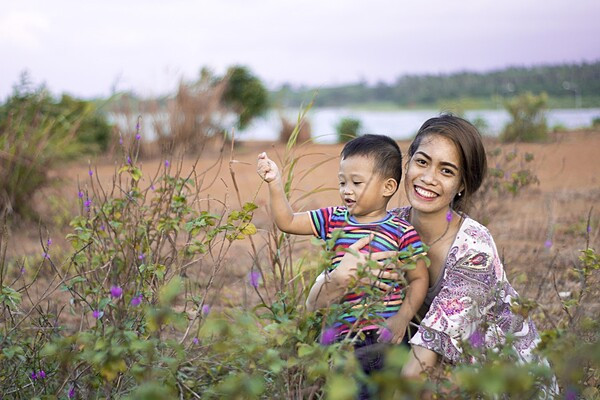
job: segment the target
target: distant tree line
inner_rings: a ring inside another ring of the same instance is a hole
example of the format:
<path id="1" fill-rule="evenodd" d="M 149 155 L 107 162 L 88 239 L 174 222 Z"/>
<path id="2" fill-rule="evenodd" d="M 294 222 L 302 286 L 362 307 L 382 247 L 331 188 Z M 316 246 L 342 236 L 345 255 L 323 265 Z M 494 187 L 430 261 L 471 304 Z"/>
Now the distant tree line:
<path id="1" fill-rule="evenodd" d="M 340 86 L 319 88 L 315 105 L 323 107 L 370 103 L 389 103 L 401 106 L 424 105 L 433 105 L 440 101 L 462 98 L 474 98 L 511 97 L 528 92 L 540 94 L 544 92 L 552 98 L 576 98 L 582 106 L 597 106 L 600 101 L 600 61 L 592 63 L 570 64 L 527 67 L 514 67 L 482 73 L 467 71 L 449 74 L 406 75 L 398 78 L 395 83 L 389 84 L 382 82 L 372 85 L 362 82 Z M 279 89 L 271 93 L 272 102 L 277 105 L 287 107 L 296 107 L 310 100 L 318 88 L 293 88 L 289 85 L 284 85 Z"/>

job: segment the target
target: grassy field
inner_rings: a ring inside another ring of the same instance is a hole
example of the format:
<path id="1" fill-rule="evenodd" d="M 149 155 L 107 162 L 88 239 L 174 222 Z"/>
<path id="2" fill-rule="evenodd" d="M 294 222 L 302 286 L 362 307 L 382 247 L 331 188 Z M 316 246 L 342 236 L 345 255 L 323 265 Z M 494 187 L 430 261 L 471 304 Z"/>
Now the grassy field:
<path id="1" fill-rule="evenodd" d="M 122 152 L 93 160 L 68 164 L 51 172 L 57 183 L 40 191 L 31 200 L 42 219 L 40 224 L 29 222 L 11 226 L 0 242 L 4 255 L 1 328 L 2 346 L 0 388 L 15 398 L 45 396 L 91 398 L 118 396 L 143 397 L 154 390 L 156 398 L 352 398 L 354 362 L 336 353 L 340 346 L 325 347 L 318 345 L 319 332 L 326 319 L 306 312 L 303 307 L 306 291 L 323 264 L 321 249 L 306 237 L 281 236 L 272 225 L 267 204 L 267 190 L 256 173 L 256 155 L 264 150 L 289 171 L 292 206 L 305 210 L 339 203 L 336 172 L 341 145 L 304 144 L 291 147 L 279 144 L 253 142 L 207 148 L 196 158 L 127 159 Z M 519 171 L 527 170 L 534 179 L 514 192 L 487 188 L 471 214 L 491 230 L 510 280 L 523 298 L 515 307 L 534 317 L 563 390 L 598 396 L 598 346 L 596 329 L 600 312 L 597 254 L 582 250 L 600 248 L 600 156 L 600 132 L 583 131 L 554 134 L 548 143 L 502 145 L 492 139 L 485 139 L 491 167 L 505 171 L 497 182 L 510 185 Z M 532 383 L 515 378 L 505 363 L 500 371 L 484 363 L 482 369 L 495 376 L 488 384 L 471 370 L 442 370 L 433 384 L 411 386 L 401 382 L 386 388 L 398 398 L 412 398 L 424 389 L 452 391 L 454 398 L 468 398 L 478 392 L 491 399 L 497 391 L 531 390 Z M 401 192 L 390 206 L 407 204 Z M 385 372 L 397 377 L 398 365 Z M 403 153 L 410 143 L 400 142 Z"/>

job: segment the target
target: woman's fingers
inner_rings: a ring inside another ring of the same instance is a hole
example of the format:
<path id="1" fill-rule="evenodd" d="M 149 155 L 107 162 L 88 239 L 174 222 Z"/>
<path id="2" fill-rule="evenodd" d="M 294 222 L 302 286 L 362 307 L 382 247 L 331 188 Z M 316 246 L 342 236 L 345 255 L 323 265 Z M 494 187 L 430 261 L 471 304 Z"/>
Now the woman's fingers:
<path id="1" fill-rule="evenodd" d="M 370 273 L 375 276 L 379 279 L 384 279 L 393 280 L 395 281 L 400 279 L 400 274 L 397 272 L 380 269 L 372 269 L 371 268 Z"/>
<path id="2" fill-rule="evenodd" d="M 390 285 L 373 278 L 366 277 L 360 279 L 360 282 L 365 285 L 371 285 L 380 289 L 387 292 L 388 291 L 390 291 L 394 288 Z"/>
<path id="3" fill-rule="evenodd" d="M 369 244 L 372 240 L 374 235 L 370 234 L 372 235 L 366 236 L 364 237 L 356 241 L 356 242 L 349 246 L 349 248 L 353 250 L 358 251 Z"/>

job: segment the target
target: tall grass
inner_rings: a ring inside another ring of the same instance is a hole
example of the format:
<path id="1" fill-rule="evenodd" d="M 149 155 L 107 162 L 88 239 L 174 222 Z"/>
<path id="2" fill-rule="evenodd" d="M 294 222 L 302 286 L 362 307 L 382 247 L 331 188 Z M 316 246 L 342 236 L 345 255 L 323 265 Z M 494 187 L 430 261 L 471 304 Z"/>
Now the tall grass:
<path id="1" fill-rule="evenodd" d="M 71 249 L 58 249 L 50 238 L 42 234 L 40 256 L 7 259 L 8 230 L 0 231 L 0 392 L 7 398 L 27 399 L 32 398 L 220 398 L 353 399 L 360 382 L 379 388 L 382 398 L 412 399 L 429 392 L 443 398 L 501 398 L 506 394 L 536 398 L 539 394 L 537 382 L 549 379 L 550 371 L 542 366 L 516 364 L 510 345 L 484 351 L 464 342 L 465 354 L 477 362 L 456 367 L 443 364 L 429 374 L 429 380 L 409 381 L 399 377 L 407 352 L 392 348 L 384 371 L 365 377 L 353 355 L 351 340 L 325 345 L 322 334 L 337 311 L 335 307 L 323 313 L 308 313 L 303 304 L 312 281 L 330 262 L 325 247 L 318 258 L 298 255 L 295 238 L 279 231 L 273 224 L 259 230 L 253 223 L 256 193 L 241 193 L 236 172 L 245 166 L 236 159 L 233 134 L 227 161 L 225 147 L 211 167 L 184 169 L 182 160 L 170 156 L 163 159 L 151 176 L 138 161 L 139 141 L 123 151 L 111 184 L 104 188 L 95 169 L 78 192 L 79 212 L 73 219 L 68 239 Z M 563 291 L 561 270 L 578 278 L 572 295 L 560 298 L 558 313 L 534 298 L 515 299 L 513 310 L 546 322 L 540 352 L 550 359 L 564 391 L 574 396 L 598 397 L 599 326 L 590 304 L 599 290 L 600 257 L 592 247 L 599 226 L 590 210 L 581 254 L 573 261 L 548 255 L 537 260 L 548 267 L 548 279 L 554 279 L 557 295 Z M 279 159 L 287 195 L 300 210 L 306 198 L 329 188 L 317 187 L 307 194 L 296 191 L 297 185 L 315 174 L 319 164 L 301 171 L 299 161 L 307 155 L 297 136 L 307 109 L 298 116 L 298 123 Z M 232 185 L 229 195 L 219 199 L 211 197 L 210 189 L 224 163 L 228 164 Z M 225 299 L 228 292 L 237 297 L 230 303 Z"/>

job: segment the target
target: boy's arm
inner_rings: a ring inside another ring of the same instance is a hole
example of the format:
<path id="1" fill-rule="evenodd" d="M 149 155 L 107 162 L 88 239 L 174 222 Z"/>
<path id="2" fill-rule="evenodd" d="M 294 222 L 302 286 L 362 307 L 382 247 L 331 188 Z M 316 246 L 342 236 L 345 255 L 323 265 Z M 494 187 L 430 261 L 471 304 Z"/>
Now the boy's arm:
<path id="1" fill-rule="evenodd" d="M 263 180 L 268 183 L 272 216 L 277 226 L 281 231 L 292 234 L 297 234 L 308 235 L 313 234 L 311 219 L 308 212 L 294 213 L 291 208 L 285 194 L 280 173 L 276 164 L 263 152 L 258 156 L 257 171 Z"/>
<path id="2" fill-rule="evenodd" d="M 428 270 L 425 261 L 421 258 L 416 259 L 416 268 L 406 271 L 406 275 L 408 286 L 406 294 L 398 312 L 387 320 L 387 325 L 392 337 L 385 338 L 394 343 L 400 343 L 406 333 L 407 328 L 410 321 L 421 307 L 425 298 L 429 285 L 429 279 Z"/>

